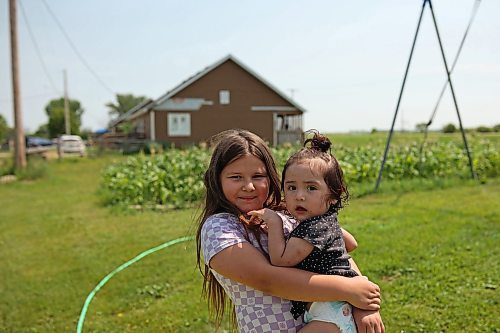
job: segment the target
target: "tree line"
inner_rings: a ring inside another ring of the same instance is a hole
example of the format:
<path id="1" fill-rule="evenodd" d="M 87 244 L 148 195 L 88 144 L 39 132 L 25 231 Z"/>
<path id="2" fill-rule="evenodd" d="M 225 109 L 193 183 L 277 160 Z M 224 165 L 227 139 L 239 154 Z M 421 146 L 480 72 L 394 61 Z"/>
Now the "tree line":
<path id="1" fill-rule="evenodd" d="M 500 132 L 500 123 L 495 125 L 491 127 L 485 126 L 479 126 L 475 128 L 468 128 L 465 130 L 469 131 L 474 130 L 478 132 L 484 133 L 491 132 Z M 447 123 L 449 124 L 444 125 L 441 130 L 444 133 L 454 133 L 459 131 L 460 129 L 459 127 L 452 123 Z M 416 131 L 420 132 L 424 132 L 426 128 L 427 124 L 425 123 L 420 123 L 415 126 Z"/>
<path id="2" fill-rule="evenodd" d="M 32 133 L 33 135 L 48 138 L 56 138 L 62 134 L 65 134 L 64 107 L 64 98 L 60 98 L 50 100 L 45 107 L 45 112 L 48 118 L 48 122 L 39 126 L 37 130 Z M 132 94 L 116 94 L 116 100 L 105 104 L 111 120 L 115 119 L 126 112 L 144 101 L 148 98 L 144 96 L 135 96 Z M 80 102 L 75 99 L 69 99 L 70 124 L 71 134 L 81 135 L 85 138 L 90 131 L 82 128 L 81 118 L 84 110 Z M 4 117 L 0 113 L 0 143 L 13 136 L 13 129 L 9 127 Z M 500 132 L 500 123 L 491 127 L 485 126 L 480 126 L 476 128 L 467 128 L 468 131 L 473 130 L 480 132 Z M 449 123 L 442 127 L 441 131 L 444 133 L 453 133 L 460 130 L 454 123 Z M 426 123 L 420 123 L 415 125 L 415 130 L 421 132 L 425 131 Z"/>
<path id="3" fill-rule="evenodd" d="M 41 125 L 31 134 L 46 138 L 56 138 L 65 133 L 64 102 L 64 98 L 53 99 L 48 102 L 44 109 L 48 119 L 47 123 Z M 143 102 L 147 98 L 144 96 L 135 96 L 131 94 L 116 94 L 116 100 L 105 104 L 111 119 L 115 119 L 137 105 Z M 85 110 L 77 99 L 69 99 L 70 128 L 71 134 L 86 136 L 90 130 L 82 129 L 82 123 L 81 119 Z M 13 128 L 9 127 L 5 118 L 0 113 L 0 143 L 13 136 Z"/>

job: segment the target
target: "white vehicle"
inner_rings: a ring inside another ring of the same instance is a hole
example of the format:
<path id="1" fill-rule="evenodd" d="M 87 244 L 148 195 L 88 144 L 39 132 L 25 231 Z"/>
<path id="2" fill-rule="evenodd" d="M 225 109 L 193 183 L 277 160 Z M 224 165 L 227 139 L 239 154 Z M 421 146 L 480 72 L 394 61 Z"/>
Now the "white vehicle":
<path id="1" fill-rule="evenodd" d="M 67 154 L 78 154 L 83 157 L 85 155 L 86 149 L 85 145 L 83 141 L 80 136 L 74 135 L 60 135 L 58 143 L 58 152 L 60 156 Z"/>

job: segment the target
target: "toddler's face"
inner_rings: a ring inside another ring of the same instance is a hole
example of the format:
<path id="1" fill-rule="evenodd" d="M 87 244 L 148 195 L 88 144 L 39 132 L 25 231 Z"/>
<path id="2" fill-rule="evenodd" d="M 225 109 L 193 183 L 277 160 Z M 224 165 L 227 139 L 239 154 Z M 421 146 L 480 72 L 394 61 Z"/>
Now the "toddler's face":
<path id="1" fill-rule="evenodd" d="M 321 174 L 312 170 L 310 163 L 295 163 L 288 167 L 284 181 L 284 193 L 287 210 L 298 220 L 301 221 L 317 216 L 325 214 L 328 210 L 331 203 L 334 203 L 329 199 L 330 191 Z"/>

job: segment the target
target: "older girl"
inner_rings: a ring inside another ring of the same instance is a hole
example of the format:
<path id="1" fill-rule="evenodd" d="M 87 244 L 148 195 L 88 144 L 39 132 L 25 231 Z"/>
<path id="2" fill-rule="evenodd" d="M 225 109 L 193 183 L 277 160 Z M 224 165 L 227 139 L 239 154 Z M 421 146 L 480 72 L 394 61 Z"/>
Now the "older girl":
<path id="1" fill-rule="evenodd" d="M 279 180 L 272 155 L 263 140 L 253 133 L 243 130 L 229 130 L 218 135 L 215 140 L 215 146 L 209 166 L 205 174 L 204 181 L 206 189 L 205 205 L 200 218 L 196 237 L 198 264 L 204 276 L 203 289 L 218 325 L 222 320 L 227 304 L 233 305 L 234 314 L 240 332 L 297 332 L 303 325 L 302 318 L 294 319 L 290 312 L 291 306 L 290 299 L 308 302 L 317 301 L 344 300 L 357 307 L 368 311 L 359 310 L 355 315 L 359 316 L 363 326 L 359 332 L 379 333 L 383 331 L 383 326 L 377 311 L 380 306 L 380 291 L 378 286 L 362 277 L 349 278 L 331 275 L 322 275 L 294 268 L 273 266 L 269 263 L 267 235 L 259 225 L 250 224 L 242 215 L 254 210 L 265 208 L 276 208 L 281 200 Z M 295 227 L 294 222 L 284 218 L 283 225 L 286 236 Z"/>

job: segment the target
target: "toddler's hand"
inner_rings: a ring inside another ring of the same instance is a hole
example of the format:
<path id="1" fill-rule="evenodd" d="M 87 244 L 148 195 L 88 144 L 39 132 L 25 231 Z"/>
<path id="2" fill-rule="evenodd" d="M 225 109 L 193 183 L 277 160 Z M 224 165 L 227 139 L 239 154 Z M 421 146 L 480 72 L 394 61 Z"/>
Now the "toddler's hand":
<path id="1" fill-rule="evenodd" d="M 379 311 L 373 311 L 363 310 L 353 307 L 353 316 L 356 323 L 357 329 L 358 332 L 377 333 L 385 333 L 385 328 L 381 317 Z"/>
<path id="2" fill-rule="evenodd" d="M 254 216 L 250 216 L 248 219 L 245 215 L 241 214 L 239 216 L 240 221 L 245 225 L 249 227 L 261 226 L 259 227 L 261 227 L 265 225 L 264 221 L 259 218 L 258 218 Z"/>
<path id="3" fill-rule="evenodd" d="M 267 224 L 274 223 L 278 223 L 282 224 L 282 221 L 278 214 L 272 210 L 267 208 L 263 208 L 263 209 L 251 211 L 247 213 L 247 214 L 251 216 L 251 220 L 255 218 L 256 219 L 260 219 L 263 221 Z"/>

